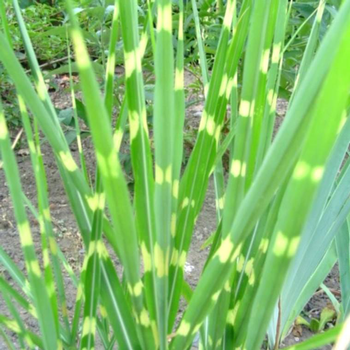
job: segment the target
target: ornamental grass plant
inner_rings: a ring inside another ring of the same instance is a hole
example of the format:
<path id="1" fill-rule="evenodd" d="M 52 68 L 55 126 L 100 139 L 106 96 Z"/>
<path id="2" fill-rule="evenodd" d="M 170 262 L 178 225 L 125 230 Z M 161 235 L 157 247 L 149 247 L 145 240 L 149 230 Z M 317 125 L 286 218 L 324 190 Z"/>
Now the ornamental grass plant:
<path id="1" fill-rule="evenodd" d="M 268 348 L 277 349 L 300 312 L 337 260 L 340 268 L 342 300 L 339 305 L 337 325 L 293 348 L 310 349 L 338 341 L 337 349 L 346 349 L 349 341 L 349 324 L 345 322 L 350 306 L 350 254 L 348 216 L 350 208 L 350 170 L 347 156 L 350 132 L 349 111 L 350 72 L 350 0 L 345 0 L 337 7 L 330 1 L 320 0 L 313 14 L 313 25 L 291 94 L 285 119 L 276 137 L 272 138 L 284 55 L 293 37 L 286 38 L 286 29 L 293 3 L 286 0 L 237 0 L 217 1 L 222 20 L 213 66 L 208 70 L 196 0 L 189 2 L 165 0 L 149 1 L 147 23 L 138 23 L 138 2 L 134 0 L 115 0 L 104 84 L 97 80 L 71 0 L 66 0 L 67 25 L 81 84 L 97 165 L 96 179 L 93 185 L 87 180 L 83 148 L 79 165 L 73 158 L 49 95 L 17 2 L 12 0 L 31 70 L 29 77 L 13 53 L 3 5 L 0 39 L 0 60 L 15 86 L 35 177 L 38 205 L 34 207 L 24 193 L 4 114 L 0 111 L 0 150 L 26 266 L 24 274 L 4 250 L 0 248 L 0 262 L 15 283 L 0 277 L 0 292 L 9 310 L 0 315 L 0 328 L 9 348 L 16 348 L 11 332 L 16 335 L 20 348 L 53 350 L 66 349 L 190 349 L 197 336 L 199 349 L 236 349 L 259 350 L 268 334 Z M 41 132 L 52 149 L 67 197 L 85 247 L 84 263 L 78 273 L 72 271 L 56 240 L 52 224 L 40 138 Z M 205 102 L 194 146 L 186 166 L 182 169 L 186 104 L 184 81 L 185 53 L 184 27 L 190 15 L 195 21 Z M 184 268 L 198 215 L 201 211 L 211 177 L 215 183 L 217 228 L 210 240 L 210 252 L 195 290 L 184 281 Z M 125 84 L 124 105 L 127 113 L 119 112 L 113 124 L 115 50 L 119 29 L 122 34 Z M 151 44 L 155 81 L 151 131 L 147 121 L 143 65 L 143 57 L 147 46 Z M 129 128 L 132 169 L 135 184 L 131 194 L 118 155 L 127 124 Z M 68 314 L 63 273 L 67 269 L 76 288 L 75 312 Z M 41 254 L 35 252 L 27 207 L 38 220 L 42 239 Z M 320 42 L 320 22 L 327 7 L 337 14 Z M 25 309 L 37 322 L 37 332 L 30 330 L 17 311 Z M 187 301 L 179 323 L 175 323 L 182 295 Z M 222 157 L 229 152 L 229 173 L 224 177 Z M 228 104 L 230 108 L 229 132 L 222 132 Z M 115 268 L 115 255 L 123 267 L 122 278 Z"/>

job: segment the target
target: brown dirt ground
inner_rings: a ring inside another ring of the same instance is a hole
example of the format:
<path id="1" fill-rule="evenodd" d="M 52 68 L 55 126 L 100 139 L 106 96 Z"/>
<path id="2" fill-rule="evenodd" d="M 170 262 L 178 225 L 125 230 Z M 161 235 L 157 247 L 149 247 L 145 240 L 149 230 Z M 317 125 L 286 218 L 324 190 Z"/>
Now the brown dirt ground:
<path id="1" fill-rule="evenodd" d="M 80 269 L 84 254 L 83 245 L 73 216 L 68 203 L 52 153 L 48 144 L 44 142 L 42 147 L 47 174 L 50 206 L 58 244 L 75 271 Z M 197 283 L 208 252 L 200 248 L 216 227 L 215 202 L 214 186 L 210 184 L 205 202 L 194 232 L 188 259 L 185 268 L 186 273 L 185 278 L 193 288 Z M 25 268 L 17 230 L 12 210 L 12 205 L 3 173 L 0 169 L 0 244 L 23 272 Z M 29 156 L 25 150 L 27 145 L 22 140 L 22 149 L 17 152 L 17 156 L 23 189 L 28 198 L 36 205 L 36 190 Z M 203 107 L 201 102 L 190 107 L 187 112 L 187 122 L 186 127 L 189 133 L 198 125 Z M 324 294 L 318 294 L 310 300 L 305 309 L 307 311 L 311 310 L 316 317 L 329 301 Z M 57 92 L 51 95 L 56 107 L 63 108 L 70 106 L 70 95 Z M 75 290 L 67 274 L 64 275 L 67 288 L 68 309 L 72 312 L 75 298 Z M 283 343 L 287 345 L 304 340 L 312 335 L 305 327 L 297 337 L 292 332 Z M 40 251 L 40 235 L 38 223 L 31 216 L 31 224 L 35 246 L 38 254 Z M 89 170 L 93 172 L 95 165 L 94 155 L 88 139 L 84 143 Z M 339 290 L 338 272 L 335 268 L 326 280 L 327 287 Z M 276 123 L 276 130 L 282 122 L 286 109 L 286 102 L 281 100 L 278 103 L 278 115 Z M 23 317 L 26 323 L 31 329 L 36 330 L 36 322 L 31 316 L 21 311 Z M 0 296 L 0 313 L 6 313 L 6 306 L 4 301 Z M 6 279 L 12 280 L 1 265 L 0 272 Z M 78 160 L 78 153 L 74 144 L 71 148 L 75 159 Z M 187 85 L 194 80 L 187 73 Z M 0 350 L 7 348 L 0 338 Z M 186 304 L 182 303 L 180 311 L 182 312 Z M 67 83 L 62 80 L 63 87 Z M 321 349 L 330 349 L 330 347 L 325 347 Z M 97 345 L 97 349 L 102 347 Z"/>

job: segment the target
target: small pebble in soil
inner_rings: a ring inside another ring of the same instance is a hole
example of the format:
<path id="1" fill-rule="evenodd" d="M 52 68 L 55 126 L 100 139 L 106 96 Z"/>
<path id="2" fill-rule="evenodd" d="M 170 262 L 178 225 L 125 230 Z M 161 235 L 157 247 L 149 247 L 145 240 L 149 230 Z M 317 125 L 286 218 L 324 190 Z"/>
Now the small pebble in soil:
<path id="1" fill-rule="evenodd" d="M 195 269 L 194 266 L 187 262 L 186 261 L 184 268 L 184 269 L 186 273 L 190 273 Z"/>

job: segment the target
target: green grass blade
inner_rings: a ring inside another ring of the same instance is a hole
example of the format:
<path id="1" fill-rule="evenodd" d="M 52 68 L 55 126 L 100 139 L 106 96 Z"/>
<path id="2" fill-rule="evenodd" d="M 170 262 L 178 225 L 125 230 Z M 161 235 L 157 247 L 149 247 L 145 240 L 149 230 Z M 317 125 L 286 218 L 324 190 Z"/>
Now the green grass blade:
<path id="1" fill-rule="evenodd" d="M 222 161 L 220 158 L 216 164 L 214 171 L 214 182 L 215 194 L 216 200 L 215 198 L 216 208 L 217 223 L 218 225 L 221 220 L 224 207 L 225 185 L 224 173 L 224 169 Z"/>
<path id="2" fill-rule="evenodd" d="M 176 109 L 174 125 L 174 141 L 173 150 L 174 154 L 173 165 L 173 203 L 172 226 L 172 230 L 171 234 L 175 236 L 176 228 L 176 217 L 177 205 L 178 191 L 183 155 L 183 132 L 185 116 L 184 67 L 184 5 L 183 0 L 179 0 L 179 18 L 177 42 L 176 59 L 175 84 L 175 94 L 174 98 Z"/>
<path id="3" fill-rule="evenodd" d="M 174 124 L 174 137 L 173 150 L 174 154 L 173 159 L 172 204 L 171 227 L 171 232 L 172 240 L 176 233 L 177 213 L 180 176 L 183 157 L 183 132 L 185 116 L 185 102 L 184 79 L 184 5 L 183 0 L 179 0 L 179 18 L 178 37 L 176 57 L 175 86 L 175 97 L 174 97 L 176 109 Z M 172 333 L 173 320 L 176 314 L 176 308 L 172 308 L 171 302 L 168 305 L 168 314 L 169 318 L 168 323 L 168 334 Z M 173 245 L 170 251 L 170 257 L 172 254 Z M 170 295 L 168 295 L 169 300 L 171 300 Z"/>
<path id="4" fill-rule="evenodd" d="M 33 315 L 33 317 L 36 317 L 35 311 L 32 305 L 17 291 L 6 281 L 1 277 L 0 278 L 0 288 L 3 294 L 5 294 L 5 293 L 10 296 L 14 300 L 22 307 L 27 311 Z"/>
<path id="5" fill-rule="evenodd" d="M 125 298 L 125 294 L 119 280 L 114 267 L 110 260 L 108 262 L 105 258 L 103 264 L 101 267 L 102 278 L 101 285 L 101 297 L 103 298 L 109 320 L 112 328 L 117 338 L 119 345 L 128 350 L 139 349 L 143 349 L 138 340 L 137 332 L 134 321 L 131 317 L 131 311 L 129 308 L 129 304 Z"/>
<path id="6" fill-rule="evenodd" d="M 147 0 L 147 7 L 148 11 L 147 16 L 147 22 L 145 26 L 144 27 L 145 29 L 149 28 L 150 35 L 152 47 L 153 55 L 155 55 L 156 49 L 156 43 L 154 26 L 153 17 L 153 10 L 155 7 L 155 1 L 153 0 Z M 143 31 L 146 32 L 146 31 L 147 30 Z M 153 2 L 153 7 L 152 5 Z"/>
<path id="7" fill-rule="evenodd" d="M 104 323 L 101 319 L 97 318 L 96 321 L 96 326 L 100 340 L 101 340 L 103 348 L 106 349 L 108 348 L 109 341 L 108 340 L 108 332 L 105 330 L 103 322 Z"/>
<path id="8" fill-rule="evenodd" d="M 70 43 L 69 38 L 68 25 L 66 31 L 67 43 L 68 63 L 69 77 L 71 96 L 72 106 L 74 118 L 76 133 L 76 139 L 79 153 L 80 163 L 85 179 L 87 183 L 89 182 L 89 178 L 84 154 L 82 146 L 81 136 L 81 132 L 79 124 L 78 114 L 77 111 L 75 93 L 74 88 L 72 71 L 71 54 Z"/>
<path id="9" fill-rule="evenodd" d="M 119 116 L 117 120 L 115 130 L 113 136 L 113 137 L 117 151 L 119 151 L 121 146 L 126 125 L 128 117 L 127 102 L 126 98 L 124 96 L 124 100 L 122 102 L 119 113 Z"/>
<path id="10" fill-rule="evenodd" d="M 24 293 L 28 296 L 32 298 L 32 296 L 29 283 L 28 281 L 22 272 L 17 266 L 3 249 L 4 248 L 0 247 L 0 262 L 8 272 L 13 279 L 18 285 Z"/>
<path id="11" fill-rule="evenodd" d="M 0 324 L 10 331 L 16 334 L 19 332 L 19 326 L 15 320 L 11 319 L 4 315 L 0 314 Z M 35 345 L 40 349 L 44 348 L 43 347 L 43 343 L 41 339 L 35 334 L 29 331 L 27 331 L 27 336 L 29 337 L 27 341 L 30 342 Z"/>
<path id="12" fill-rule="evenodd" d="M 259 144 L 256 159 L 256 166 L 255 171 L 257 172 L 268 149 L 271 145 L 275 122 L 277 100 L 283 61 L 283 48 L 288 20 L 288 14 L 286 2 L 281 1 L 279 4 L 275 29 L 273 44 L 271 55 L 271 61 L 267 79 L 266 92 L 266 99 L 264 113 L 261 128 L 261 133 L 259 139 Z"/>
<path id="13" fill-rule="evenodd" d="M 175 83 L 175 94 L 174 101 L 176 108 L 176 114 L 174 124 L 174 141 L 173 150 L 174 154 L 173 167 L 173 200 L 173 213 L 172 222 L 175 221 L 177 208 L 178 188 L 180 178 L 181 168 L 183 157 L 183 132 L 185 116 L 185 107 L 184 74 L 184 5 L 183 0 L 179 0 L 179 15 L 178 34 L 177 41 L 176 60 Z M 175 235 L 176 227 L 172 227 L 172 235 Z"/>
<path id="14" fill-rule="evenodd" d="M 237 131 L 237 122 L 233 123 L 230 130 L 222 142 L 218 149 L 216 158 L 215 163 L 215 165 L 221 160 L 225 153 L 230 147 L 233 141 Z"/>
<path id="15" fill-rule="evenodd" d="M 337 300 L 335 296 L 329 288 L 323 283 L 321 283 L 320 286 L 321 288 L 325 293 L 331 302 L 337 315 L 341 314 L 340 313 L 340 304 L 338 300 Z M 326 325 L 327 321 L 324 321 L 320 323 L 320 329 L 324 329 L 325 325 Z"/>
<path id="16" fill-rule="evenodd" d="M 26 331 L 22 320 L 17 310 L 12 302 L 8 294 L 3 294 L 3 297 L 10 313 L 13 317 L 18 326 L 19 329 L 17 334 L 19 339 L 20 347 L 21 349 L 25 349 L 25 345 L 24 344 L 26 336 Z M 34 344 L 30 342 L 30 339 L 27 335 L 27 344 L 30 349 L 34 349 Z"/>
<path id="17" fill-rule="evenodd" d="M 12 46 L 12 41 L 9 24 L 7 18 L 6 10 L 4 1 L 3 0 L 0 4 L 0 12 L 1 20 L 3 31 L 10 45 Z"/>
<path id="18" fill-rule="evenodd" d="M 349 227 L 349 223 L 347 220 L 343 225 L 340 231 L 336 236 L 336 245 L 339 264 L 340 286 L 341 286 L 342 300 L 341 307 L 342 305 L 342 312 L 341 319 L 344 320 L 348 315 L 350 311 L 350 285 L 349 281 L 350 267 L 350 253 L 349 255 L 350 248 Z"/>
<path id="19" fill-rule="evenodd" d="M 0 324 L 2 325 L 10 331 L 16 333 L 18 332 L 19 328 L 17 322 L 3 315 L 0 315 Z M 35 334 L 27 330 L 27 334 L 29 338 L 28 341 L 29 341 L 35 345 L 40 349 L 43 349 L 44 347 L 42 340 Z"/>
<path id="20" fill-rule="evenodd" d="M 326 4 L 326 0 L 320 0 L 318 6 L 317 11 L 308 42 L 301 62 L 296 80 L 294 87 L 293 93 L 290 101 L 292 101 L 294 94 L 305 74 L 311 63 L 315 53 L 317 44 L 319 39 L 319 36 L 321 25 L 323 15 Z"/>
<path id="21" fill-rule="evenodd" d="M 254 90 L 253 94 L 249 96 L 249 92 L 245 96 L 245 89 L 247 81 L 245 81 L 245 70 L 243 76 L 243 81 L 241 102 L 246 101 L 250 102 L 254 101 L 254 108 L 252 105 L 252 118 L 250 135 L 247 139 L 250 150 L 249 151 L 249 156 L 246 156 L 246 172 L 245 189 L 249 188 L 254 176 L 257 171 L 257 156 L 259 148 L 259 140 L 262 136 L 262 127 L 264 112 L 266 105 L 272 103 L 267 99 L 269 91 L 267 90 L 268 86 L 269 68 L 272 65 L 268 57 L 271 56 L 273 39 L 275 33 L 277 18 L 283 10 L 286 11 L 286 6 L 287 2 L 280 1 L 275 2 L 272 0 L 268 15 L 265 38 L 263 40 L 262 55 L 260 59 L 260 70 L 256 69 L 258 77 L 252 86 L 247 88 Z M 282 29 L 281 37 L 284 34 Z M 248 59 L 248 68 L 251 62 L 250 63 Z M 259 46 L 256 42 L 255 46 Z M 249 54 L 247 50 L 247 57 Z"/>
<path id="22" fill-rule="evenodd" d="M 96 314 L 100 291 L 100 275 L 101 277 L 100 265 L 103 243 L 101 239 L 102 235 L 102 225 L 104 206 L 104 193 L 95 193 L 96 199 L 96 207 L 92 223 L 92 229 L 87 258 L 87 265 L 85 279 L 84 283 L 85 299 L 84 314 L 82 336 L 80 347 L 82 349 L 90 349 L 94 348 L 95 341 L 96 321 Z"/>
<path id="23" fill-rule="evenodd" d="M 172 184 L 174 149 L 173 151 L 175 118 L 174 107 L 174 82 L 173 78 L 174 70 L 174 66 L 172 36 L 172 8 L 170 0 L 159 0 L 157 4 L 158 13 L 156 50 L 155 61 L 155 73 L 156 77 L 155 90 L 154 115 L 155 167 L 155 193 L 156 231 L 156 241 L 154 248 L 156 259 L 155 263 L 157 272 L 156 277 L 157 320 L 160 344 L 160 349 L 166 349 L 167 345 L 168 317 L 168 272 L 170 253 L 172 244 L 171 229 L 171 219 L 173 203 L 172 192 Z"/>
<path id="24" fill-rule="evenodd" d="M 196 0 L 191 0 L 194 21 L 195 23 L 195 28 L 199 54 L 201 71 L 202 79 L 202 83 L 204 87 L 205 94 L 207 93 L 208 89 L 209 80 L 207 64 L 207 60 L 204 48 L 204 46 L 202 38 L 201 28 L 200 24 L 198 11 L 197 4 Z"/>
<path id="25" fill-rule="evenodd" d="M 105 103 L 107 112 L 112 120 L 113 104 L 114 75 L 116 57 L 116 46 L 119 34 L 118 31 L 119 10 L 119 6 L 117 1 L 115 1 L 112 22 L 111 33 L 109 45 L 108 55 L 106 68 L 105 89 Z"/>

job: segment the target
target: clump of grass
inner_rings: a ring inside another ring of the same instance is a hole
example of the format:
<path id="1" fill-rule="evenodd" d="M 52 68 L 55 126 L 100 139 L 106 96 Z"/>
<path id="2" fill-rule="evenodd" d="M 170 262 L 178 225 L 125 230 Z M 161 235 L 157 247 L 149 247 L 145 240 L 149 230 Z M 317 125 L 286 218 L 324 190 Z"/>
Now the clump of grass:
<path id="1" fill-rule="evenodd" d="M 0 33 L 0 58 L 17 90 L 19 106 L 28 141 L 38 194 L 38 208 L 33 210 L 39 221 L 42 235 L 42 265 L 36 254 L 24 202 L 28 202 L 23 192 L 3 113 L 0 113 L 0 147 L 26 264 L 26 274 L 22 274 L 5 251 L 0 250 L 0 260 L 16 283 L 16 288 L 1 278 L 0 288 L 11 316 L 0 315 L 0 326 L 15 333 L 22 347 L 50 349 L 91 349 L 95 347 L 97 333 L 104 348 L 137 349 L 189 349 L 197 333 L 203 349 L 259 349 L 267 332 L 271 349 L 277 347 L 305 302 L 324 277 L 324 269 L 333 266 L 338 252 L 345 270 L 348 251 L 341 249 L 341 242 L 349 239 L 346 218 L 349 212 L 349 179 L 348 162 L 338 174 L 349 140 L 348 98 L 350 85 L 350 73 L 347 68 L 350 51 L 350 0 L 344 1 L 332 25 L 317 49 L 319 24 L 325 2 L 320 0 L 318 12 L 283 125 L 272 143 L 272 136 L 285 42 L 285 29 L 291 11 L 287 0 L 245 1 L 238 6 L 235 0 L 218 3 L 219 11 L 225 11 L 211 76 L 201 58 L 203 82 L 207 82 L 205 88 L 205 104 L 195 144 L 182 176 L 183 129 L 185 113 L 184 74 L 184 5 L 179 1 L 177 28 L 173 28 L 172 1 L 156 0 L 156 12 L 147 18 L 158 23 L 154 34 L 150 21 L 139 31 L 136 0 L 115 2 L 112 32 L 121 24 L 125 70 L 125 102 L 130 132 L 130 148 L 135 187 L 132 201 L 118 156 L 125 125 L 124 114 L 118 116 L 116 130 L 111 127 L 116 35 L 111 36 L 103 97 L 71 2 L 66 0 L 70 35 L 73 45 L 97 162 L 96 183 L 91 187 L 79 165 L 73 159 L 46 88 L 16 0 L 15 9 L 35 82 L 33 86 L 14 54 L 8 37 Z M 40 149 L 39 130 L 43 132 L 52 148 L 68 198 L 85 246 L 85 259 L 78 278 L 71 274 L 77 293 L 73 315 L 68 315 L 62 269 L 71 270 L 54 238 L 46 187 L 46 177 Z M 212 238 L 210 252 L 196 289 L 192 291 L 182 278 L 196 220 L 201 210 L 211 174 L 215 183 L 217 207 L 217 230 Z M 154 140 L 154 158 L 151 151 L 141 62 L 150 36 L 153 45 L 155 82 L 153 134 Z M 341 325 L 301 345 L 306 349 L 334 341 L 341 330 Z M 37 318 L 40 333 L 35 334 L 26 327 L 17 310 L 17 304 Z M 227 104 L 231 105 L 230 129 L 227 138 L 220 141 Z M 178 327 L 174 329 L 181 294 L 186 296 L 188 304 Z M 119 278 L 107 246 L 117 255 L 123 267 L 123 279 Z M 221 159 L 228 148 L 230 155 L 228 180 L 224 180 Z M 13 341 L 2 331 L 10 348 L 14 348 Z M 339 237 L 337 252 L 332 242 L 337 233 Z M 348 309 L 345 303 L 340 320 L 344 319 Z M 301 285 L 294 286 L 302 271 Z M 242 58 L 243 72 L 236 69 Z M 175 50 L 173 36 L 175 31 L 177 41 Z"/>

